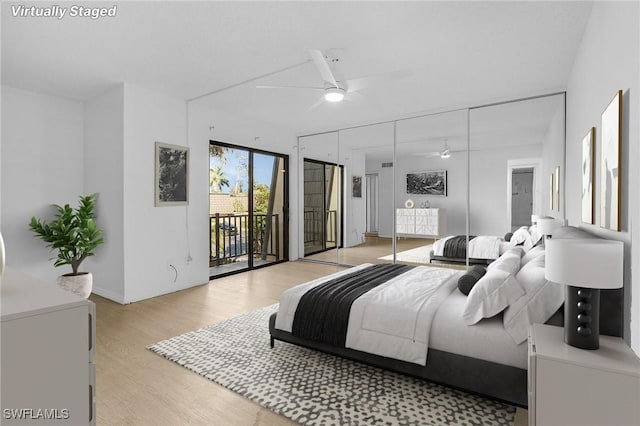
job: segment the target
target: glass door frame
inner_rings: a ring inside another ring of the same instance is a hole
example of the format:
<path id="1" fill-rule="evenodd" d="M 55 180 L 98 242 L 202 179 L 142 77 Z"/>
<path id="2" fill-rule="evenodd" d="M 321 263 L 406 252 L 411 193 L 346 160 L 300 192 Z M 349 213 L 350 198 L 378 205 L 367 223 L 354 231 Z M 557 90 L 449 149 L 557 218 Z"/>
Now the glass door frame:
<path id="1" fill-rule="evenodd" d="M 213 140 L 209 140 L 209 146 L 219 146 L 225 148 L 246 151 L 248 155 L 248 174 L 247 178 L 248 194 L 247 204 L 248 216 L 248 228 L 247 237 L 250 245 L 254 238 L 253 232 L 254 228 L 254 203 L 253 199 L 254 195 L 254 154 L 258 154 L 282 158 L 284 166 L 283 193 L 283 218 L 282 235 L 283 249 L 281 258 L 274 261 L 258 265 L 254 265 L 253 252 L 248 258 L 247 267 L 209 276 L 210 280 L 239 273 L 261 268 L 289 261 L 289 234 L 290 236 L 289 223 L 290 208 L 289 201 L 289 155 L 280 153 Z M 210 259 L 211 255 L 212 238 L 211 219 L 210 221 L 209 235 Z"/>
<path id="2" fill-rule="evenodd" d="M 340 172 L 339 175 L 340 180 L 336 186 L 340 192 L 338 199 L 338 212 L 336 212 L 336 218 L 339 222 L 339 231 L 336 235 L 337 240 L 335 246 L 327 248 L 326 219 L 323 224 L 323 248 L 309 253 L 306 253 L 303 247 L 303 258 L 331 250 L 343 248 L 344 224 L 344 216 L 342 209 L 345 204 L 344 175 L 344 166 L 339 164 L 305 157 L 302 160 L 302 176 L 303 188 L 302 187 L 303 200 L 302 206 L 303 212 L 302 229 L 303 237 L 305 233 L 304 206 L 304 163 L 308 162 L 325 166 L 323 167 L 323 212 L 327 214 L 326 198 L 326 166 L 337 167 Z"/>

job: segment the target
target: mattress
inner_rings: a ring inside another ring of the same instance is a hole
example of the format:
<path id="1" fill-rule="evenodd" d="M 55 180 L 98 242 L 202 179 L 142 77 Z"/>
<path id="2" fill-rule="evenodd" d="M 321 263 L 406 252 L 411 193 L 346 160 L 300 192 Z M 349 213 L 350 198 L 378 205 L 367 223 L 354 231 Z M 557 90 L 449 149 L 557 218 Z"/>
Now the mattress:
<path id="1" fill-rule="evenodd" d="M 527 342 L 517 345 L 504 329 L 502 321 L 502 315 L 482 320 L 477 324 L 469 326 L 464 323 L 462 316 L 467 297 L 456 289 L 445 299 L 438 309 L 433 319 L 429 343 L 429 348 L 507 365 L 527 370 Z"/>

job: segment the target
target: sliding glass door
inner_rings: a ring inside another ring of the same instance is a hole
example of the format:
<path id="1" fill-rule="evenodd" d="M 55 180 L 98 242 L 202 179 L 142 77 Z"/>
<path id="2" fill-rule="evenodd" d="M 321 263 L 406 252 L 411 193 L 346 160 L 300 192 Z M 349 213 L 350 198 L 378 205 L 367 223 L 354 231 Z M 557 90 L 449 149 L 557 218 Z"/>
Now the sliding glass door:
<path id="1" fill-rule="evenodd" d="M 288 189 L 287 174 L 288 160 L 287 156 L 216 142 L 210 142 L 210 276 L 214 277 L 288 260 Z"/>
<path id="2" fill-rule="evenodd" d="M 342 238 L 342 217 L 341 213 L 342 197 L 342 166 L 304 158 L 304 181 L 304 254 L 307 256 L 340 247 Z"/>

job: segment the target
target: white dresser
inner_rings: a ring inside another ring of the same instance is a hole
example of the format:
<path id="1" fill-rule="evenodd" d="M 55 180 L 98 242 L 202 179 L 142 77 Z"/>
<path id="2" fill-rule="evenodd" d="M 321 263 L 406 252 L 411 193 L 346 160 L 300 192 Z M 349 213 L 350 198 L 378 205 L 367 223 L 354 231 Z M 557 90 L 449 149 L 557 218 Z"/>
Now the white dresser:
<path id="1" fill-rule="evenodd" d="M 529 343 L 529 364 L 528 368 L 529 380 L 529 426 L 569 425 L 628 426 L 640 424 L 640 360 L 621 338 L 600 335 L 600 348 L 596 350 L 586 350 L 573 347 L 564 343 L 563 327 L 535 324 L 530 330 Z"/>
<path id="2" fill-rule="evenodd" d="M 54 283 L 45 283 L 10 269 L 5 271 L 1 281 L 1 360 L 2 374 L 0 400 L 1 424 L 6 425 L 48 424 L 65 425 L 95 425 L 95 366 L 93 362 L 95 346 L 95 307 L 93 303 L 61 289 Z"/>
<path id="3" fill-rule="evenodd" d="M 445 209 L 437 208 L 420 208 L 416 209 L 398 208 L 396 211 L 396 232 L 398 236 L 421 237 L 435 237 L 444 236 L 446 232 L 446 213 Z"/>

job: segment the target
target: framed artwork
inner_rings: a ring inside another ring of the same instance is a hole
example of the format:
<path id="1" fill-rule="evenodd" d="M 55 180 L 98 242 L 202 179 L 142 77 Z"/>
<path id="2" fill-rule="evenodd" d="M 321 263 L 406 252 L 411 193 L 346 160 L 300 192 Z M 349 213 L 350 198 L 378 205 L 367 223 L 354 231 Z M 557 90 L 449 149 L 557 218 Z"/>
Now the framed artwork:
<path id="1" fill-rule="evenodd" d="M 582 141 L 582 161 L 581 165 L 582 179 L 582 191 L 581 195 L 582 215 L 582 222 L 590 224 L 594 224 L 594 201 L 593 180 L 595 159 L 594 152 L 595 128 L 592 127 Z"/>
<path id="2" fill-rule="evenodd" d="M 555 201 L 555 210 L 559 212 L 561 203 L 560 202 L 560 166 L 557 166 L 555 170 L 554 183 L 555 187 L 554 189 Z"/>
<path id="3" fill-rule="evenodd" d="M 189 148 L 180 146 L 156 142 L 155 145 L 155 206 L 188 205 L 188 183 L 189 161 Z"/>
<path id="4" fill-rule="evenodd" d="M 549 190 L 549 208 L 552 212 L 554 209 L 554 204 L 555 206 L 554 199 L 554 194 L 555 190 L 554 181 L 554 173 L 550 173 Z"/>
<path id="5" fill-rule="evenodd" d="M 443 171 L 432 171 L 416 173 L 407 173 L 406 178 L 406 193 L 409 194 L 432 195 L 438 195 L 447 196 L 447 170 Z"/>
<path id="6" fill-rule="evenodd" d="M 620 222 L 620 174 L 621 124 L 622 98 L 622 91 L 619 89 L 614 97 L 602 114 L 601 121 L 601 163 L 600 167 L 601 173 L 600 191 L 601 195 L 600 206 L 600 226 L 612 230 L 617 231 L 621 231 Z"/>
<path id="7" fill-rule="evenodd" d="M 352 197 L 355 198 L 362 198 L 362 176 L 352 176 Z"/>

